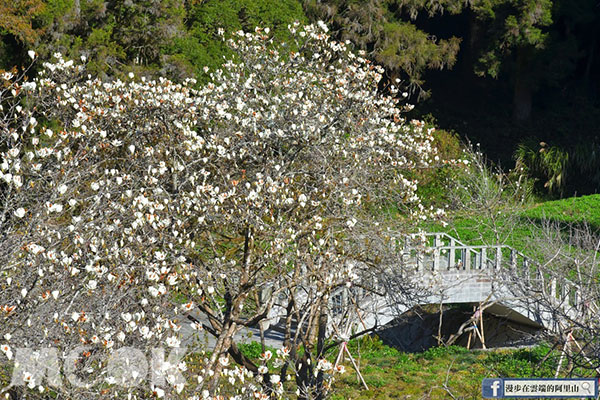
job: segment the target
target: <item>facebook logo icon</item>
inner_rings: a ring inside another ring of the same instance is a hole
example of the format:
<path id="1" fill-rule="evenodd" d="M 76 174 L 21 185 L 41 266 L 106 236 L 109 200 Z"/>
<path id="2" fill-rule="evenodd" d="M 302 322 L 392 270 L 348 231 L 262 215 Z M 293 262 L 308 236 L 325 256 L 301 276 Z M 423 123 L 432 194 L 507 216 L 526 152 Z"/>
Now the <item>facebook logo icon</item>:
<path id="1" fill-rule="evenodd" d="M 504 395 L 504 389 L 503 380 L 499 378 L 494 378 L 490 379 L 483 379 L 482 386 L 482 398 L 502 398 Z"/>

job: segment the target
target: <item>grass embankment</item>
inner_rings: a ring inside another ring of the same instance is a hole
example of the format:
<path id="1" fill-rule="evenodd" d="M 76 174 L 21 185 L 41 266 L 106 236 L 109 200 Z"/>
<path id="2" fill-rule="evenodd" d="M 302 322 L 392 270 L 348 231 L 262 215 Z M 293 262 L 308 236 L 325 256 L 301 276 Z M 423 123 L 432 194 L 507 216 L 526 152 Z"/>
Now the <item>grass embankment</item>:
<path id="1" fill-rule="evenodd" d="M 592 195 L 579 197 L 575 197 L 554 201 L 550 201 L 537 205 L 523 213 L 523 217 L 528 218 L 534 221 L 540 221 L 544 219 L 548 219 L 569 224 L 580 224 L 587 223 L 593 230 L 600 231 L 600 194 Z"/>
<path id="2" fill-rule="evenodd" d="M 540 223 L 544 220 L 555 221 L 567 225 L 578 225 L 586 223 L 593 230 L 600 231 L 600 195 L 591 195 L 578 197 L 546 202 L 534 205 L 523 211 L 515 218 L 500 219 L 493 223 L 490 219 L 483 216 L 464 216 L 458 215 L 451 219 L 447 227 L 431 223 L 423 228 L 429 231 L 438 231 L 445 232 L 458 238 L 462 241 L 472 245 L 491 244 L 495 242 L 494 225 L 501 233 L 502 243 L 518 249 L 526 249 L 532 238 L 541 236 L 541 228 Z"/>
<path id="3" fill-rule="evenodd" d="M 549 350 L 547 346 L 540 346 L 530 349 L 486 351 L 470 350 L 456 346 L 432 348 L 422 353 L 411 354 L 403 353 L 384 345 L 377 338 L 364 338 L 359 341 L 352 342 L 349 347 L 351 351 L 360 362 L 360 370 L 370 390 L 363 388 L 350 364 L 346 362 L 346 373 L 337 379 L 334 400 L 351 399 L 440 399 L 452 398 L 477 399 L 481 398 L 481 379 L 489 377 L 554 377 L 555 361 L 545 362 L 541 367 L 537 366 Z"/>
<path id="4" fill-rule="evenodd" d="M 558 353 L 539 365 L 549 351 L 549 346 L 540 345 L 530 349 L 483 351 L 454 346 L 432 348 L 422 353 L 404 353 L 385 345 L 377 337 L 364 337 L 350 342 L 348 346 L 356 360 L 369 389 L 364 389 L 348 359 L 344 362 L 347 371 L 342 375 L 336 375 L 332 400 L 357 399 L 440 399 L 451 398 L 450 393 L 456 398 L 477 399 L 481 398 L 481 379 L 489 377 L 554 377 Z M 254 344 L 243 347 L 244 354 L 257 360 L 260 353 L 259 346 Z M 328 357 L 334 363 L 338 349 L 330 350 Z"/>

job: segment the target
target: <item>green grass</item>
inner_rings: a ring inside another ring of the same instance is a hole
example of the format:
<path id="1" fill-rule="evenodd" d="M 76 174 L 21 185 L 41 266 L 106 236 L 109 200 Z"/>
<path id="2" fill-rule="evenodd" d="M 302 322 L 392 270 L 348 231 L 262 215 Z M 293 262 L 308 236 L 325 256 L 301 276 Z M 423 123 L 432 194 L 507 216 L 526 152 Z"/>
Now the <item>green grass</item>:
<path id="1" fill-rule="evenodd" d="M 590 195 L 581 197 L 563 199 L 534 205 L 520 213 L 517 219 L 501 218 L 494 223 L 488 218 L 484 216 L 476 216 L 454 215 L 450 220 L 448 226 L 444 227 L 436 223 L 425 224 L 422 228 L 430 232 L 438 231 L 447 233 L 470 245 L 493 244 L 495 240 L 494 225 L 501 231 L 501 243 L 519 250 L 526 249 L 532 237 L 541 237 L 541 231 L 540 222 L 545 219 L 566 224 L 580 224 L 587 223 L 594 231 L 600 231 L 600 195 Z"/>
<path id="2" fill-rule="evenodd" d="M 579 224 L 586 222 L 589 226 L 595 230 L 600 230 L 600 194 L 568 198 L 562 200 L 550 201 L 543 203 L 532 208 L 523 213 L 523 217 L 538 221 L 545 218 L 561 222 Z"/>
<path id="3" fill-rule="evenodd" d="M 345 361 L 346 373 L 338 377 L 334 385 L 335 389 L 334 400 L 351 399 L 436 399 L 451 398 L 446 388 L 458 399 L 481 399 L 481 382 L 482 378 L 501 377 L 554 377 L 558 356 L 555 352 L 540 366 L 540 362 L 549 351 L 549 347 L 543 344 L 532 348 L 515 350 L 470 351 L 465 348 L 456 346 L 432 348 L 422 353 L 416 354 L 403 353 L 384 345 L 376 338 L 366 337 L 350 342 L 349 348 L 359 364 L 361 372 L 370 390 L 363 388 L 349 362 Z M 580 374 L 585 375 L 587 371 L 574 371 L 575 375 Z"/>

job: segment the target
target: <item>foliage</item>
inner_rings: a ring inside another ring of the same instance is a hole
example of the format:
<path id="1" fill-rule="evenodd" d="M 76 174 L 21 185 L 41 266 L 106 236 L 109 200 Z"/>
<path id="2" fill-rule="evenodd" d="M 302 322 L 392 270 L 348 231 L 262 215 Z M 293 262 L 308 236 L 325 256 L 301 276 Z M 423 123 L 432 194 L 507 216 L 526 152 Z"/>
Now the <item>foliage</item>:
<path id="1" fill-rule="evenodd" d="M 434 129 L 432 133 L 434 138 L 433 144 L 437 150 L 437 155 L 434 161 L 438 163 L 432 168 L 416 171 L 414 176 L 420 183 L 418 190 L 419 197 L 423 200 L 424 205 L 428 206 L 433 205 L 439 207 L 445 207 L 450 203 L 451 195 L 448 190 L 452 182 L 459 178 L 464 171 L 465 166 L 464 161 L 465 154 L 463 148 L 457 135 L 453 133 L 438 129 Z"/>
<path id="2" fill-rule="evenodd" d="M 35 43 L 39 36 L 39 32 L 34 29 L 31 22 L 44 10 L 44 3 L 40 0 L 17 0 L 0 4 L 0 35 L 4 35 L 9 34 L 15 37 L 19 41 L 28 45 Z"/>
<path id="3" fill-rule="evenodd" d="M 544 142 L 539 143 L 539 147 L 533 140 L 526 141 L 520 144 L 514 154 L 516 162 L 516 169 L 522 168 L 525 173 L 543 183 L 543 188 L 538 188 L 539 192 L 543 194 L 546 189 L 548 194 L 554 197 L 558 195 L 562 196 L 567 188 L 573 189 L 585 182 L 587 192 L 595 192 L 600 185 L 600 175 L 599 171 L 600 161 L 597 137 L 586 139 L 581 139 L 573 143 L 550 146 Z"/>
<path id="4" fill-rule="evenodd" d="M 254 360 L 259 360 L 264 352 L 262 349 L 262 346 L 260 342 L 252 341 L 253 342 L 239 344 L 238 346 L 241 352 L 247 357 Z M 271 353 L 276 353 L 277 349 L 266 346 L 266 350 L 273 352 Z"/>
<path id="5" fill-rule="evenodd" d="M 208 67 L 211 71 L 219 68 L 225 56 L 230 57 L 233 53 L 220 38 L 219 31 L 230 33 L 240 31 L 250 31 L 257 27 L 268 27 L 273 30 L 271 34 L 277 42 L 286 42 L 291 45 L 288 25 L 298 21 L 304 23 L 305 19 L 300 3 L 296 0 L 277 1 L 269 0 L 250 1 L 246 0 L 230 0 L 224 1 L 211 0 L 199 2 L 193 2 L 187 6 L 186 21 L 187 34 L 175 39 L 173 45 L 173 51 L 180 54 L 197 77 L 202 80 L 206 80 L 208 76 L 204 71 L 204 67 Z"/>
<path id="6" fill-rule="evenodd" d="M 442 357 L 446 355 L 453 355 L 464 354 L 468 352 L 466 348 L 459 346 L 449 346 L 445 347 L 439 346 L 441 347 L 432 347 L 423 352 L 422 356 L 426 359 L 430 360 Z"/>
<path id="7" fill-rule="evenodd" d="M 454 346 L 432 348 L 421 354 L 413 354 L 403 353 L 384 345 L 376 338 L 363 338 L 349 342 L 349 348 L 360 366 L 360 370 L 369 385 L 369 390 L 364 390 L 353 374 L 349 362 L 344 363 L 350 371 L 335 383 L 338 392 L 331 397 L 335 399 L 383 399 L 412 397 L 419 398 L 446 398 L 450 392 L 455 398 L 478 398 L 481 394 L 481 379 L 493 377 L 554 377 L 558 360 L 559 352 L 553 351 L 544 362 L 540 363 L 550 350 L 549 345 L 542 343 L 531 348 L 515 349 L 494 349 L 486 351 L 472 350 Z M 590 376 L 585 371 L 577 370 L 578 376 Z M 448 391 L 443 387 L 446 382 Z"/>
<path id="8" fill-rule="evenodd" d="M 492 1 L 482 1 L 474 3 L 473 9 L 485 30 L 485 35 L 488 39 L 488 49 L 479 59 L 481 66 L 477 71 L 482 74 L 488 74 L 493 77 L 498 77 L 503 59 L 507 53 L 519 48 L 543 49 L 548 38 L 548 33 L 543 29 L 552 23 L 552 0 L 522 0 L 516 1 L 494 0 Z"/>
<path id="9" fill-rule="evenodd" d="M 532 178 L 544 181 L 543 186 L 551 194 L 558 192 L 562 194 L 568 177 L 569 154 L 561 148 L 554 146 L 548 146 L 545 142 L 541 142 L 538 149 L 530 143 L 524 143 L 520 144 L 515 152 L 514 157 L 516 161 L 515 169 L 523 172 L 527 174 Z"/>
<path id="10" fill-rule="evenodd" d="M 334 0 L 326 1 L 304 0 L 304 6 L 308 16 L 314 19 L 323 19 L 331 24 L 334 31 L 338 31 L 342 40 L 350 40 L 360 49 L 367 51 L 369 56 L 386 67 L 391 75 L 396 78 L 407 78 L 409 90 L 421 96 L 426 93 L 421 87 L 423 83 L 422 76 L 427 69 L 439 69 L 450 68 L 454 65 L 459 48 L 460 39 L 453 36 L 448 39 L 438 39 L 415 26 L 412 22 L 416 18 L 420 11 L 424 11 L 430 16 L 446 12 L 457 13 L 463 9 L 462 1 L 414 1 L 408 2 L 361 0 Z"/>

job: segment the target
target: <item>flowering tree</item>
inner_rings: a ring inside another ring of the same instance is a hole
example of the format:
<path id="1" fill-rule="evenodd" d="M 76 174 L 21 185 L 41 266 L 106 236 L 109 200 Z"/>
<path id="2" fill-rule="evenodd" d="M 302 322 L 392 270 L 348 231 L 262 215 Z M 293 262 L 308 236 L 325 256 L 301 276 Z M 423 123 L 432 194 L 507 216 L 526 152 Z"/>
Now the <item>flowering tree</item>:
<path id="1" fill-rule="evenodd" d="M 19 358 L 18 348 L 46 349 L 20 361 L 23 366 L 34 359 L 66 357 L 63 371 L 69 383 L 49 374 L 44 385 L 39 374 L 15 367 L 23 376 L 13 376 L 12 387 L 24 382 L 41 392 L 52 390 L 83 398 L 114 397 L 118 392 L 137 396 L 191 394 L 283 395 L 287 374 L 292 371 L 301 397 L 324 396 L 329 363 L 322 361 L 331 313 L 330 296 L 341 287 L 362 287 L 364 294 L 377 289 L 376 269 L 394 257 L 394 216 L 401 208 L 407 215 L 426 214 L 415 193 L 418 183 L 404 177 L 406 171 L 430 166 L 434 155 L 431 133 L 420 121 L 406 122 L 395 99 L 378 93 L 377 85 L 383 70 L 349 51 L 345 44 L 329 41 L 325 25 L 300 27 L 290 26 L 294 39 L 282 55 L 264 30 L 237 34 L 229 43 L 237 56 L 211 74 L 212 82 L 199 89 L 161 79 L 104 82 L 85 75 L 85 67 L 56 56 L 32 82 L 22 82 L 6 73 L 2 78 L 1 173 L 0 309 L 2 350 L 6 356 Z M 276 310 L 285 310 L 287 347 L 278 354 L 277 373 L 255 364 L 240 353 L 232 338 L 242 328 L 272 319 Z M 215 345 L 201 361 L 202 368 L 191 383 L 180 374 L 186 369 L 180 328 L 186 324 L 215 336 Z M 152 367 L 126 372 L 117 368 L 119 360 L 144 359 L 137 349 L 152 349 Z M 230 357 L 244 368 L 230 368 Z M 140 385 L 147 378 L 153 385 Z M 173 349 L 168 355 L 159 348 Z"/>

